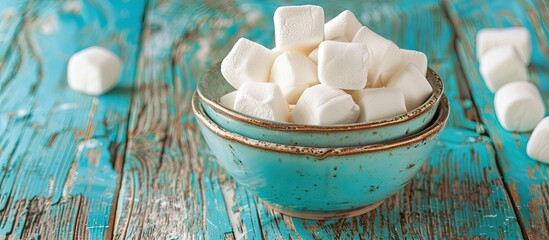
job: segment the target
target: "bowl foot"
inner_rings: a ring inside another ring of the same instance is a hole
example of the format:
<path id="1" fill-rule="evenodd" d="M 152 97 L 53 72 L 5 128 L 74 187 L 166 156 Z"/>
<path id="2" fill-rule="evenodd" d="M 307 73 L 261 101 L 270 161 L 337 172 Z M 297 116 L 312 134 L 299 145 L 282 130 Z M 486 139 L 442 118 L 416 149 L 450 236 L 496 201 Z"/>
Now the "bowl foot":
<path id="1" fill-rule="evenodd" d="M 319 220 L 324 220 L 337 219 L 348 218 L 364 214 L 369 212 L 375 209 L 381 205 L 384 201 L 385 200 L 369 205 L 357 208 L 346 210 L 337 211 L 329 212 L 296 212 L 279 208 L 272 205 L 264 201 L 263 202 L 267 207 L 273 209 L 273 210 L 282 214 L 290 216 L 304 219 Z"/>

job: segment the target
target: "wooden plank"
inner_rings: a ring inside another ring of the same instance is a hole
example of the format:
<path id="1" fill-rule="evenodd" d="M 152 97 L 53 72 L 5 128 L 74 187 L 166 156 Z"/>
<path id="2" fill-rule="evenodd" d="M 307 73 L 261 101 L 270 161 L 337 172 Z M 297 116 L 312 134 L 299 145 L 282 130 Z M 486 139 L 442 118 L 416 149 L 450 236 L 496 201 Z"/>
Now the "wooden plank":
<path id="1" fill-rule="evenodd" d="M 0 42 L 0 49 L 7 49 L 1 58 L 2 68 L 0 76 L 0 238 L 83 238 L 102 239 L 107 237 L 109 218 L 117 187 L 117 176 L 113 163 L 120 161 L 125 149 L 127 118 L 140 35 L 144 1 L 30 1 L 14 16 L 21 19 L 12 42 Z M 71 54 L 90 45 L 102 45 L 119 54 L 124 61 L 123 71 L 118 87 L 105 96 L 91 97 L 76 93 L 67 87 L 65 74 L 67 61 Z M 16 1 L 3 1 L 0 5 L 4 7 L 7 2 L 23 3 Z"/>
<path id="2" fill-rule="evenodd" d="M 527 237 L 531 239 L 549 239 L 549 210 L 548 206 L 549 198 L 549 174 L 547 165 L 536 162 L 528 157 L 525 150 L 529 133 L 518 133 L 505 131 L 498 122 L 494 112 L 493 95 L 486 87 L 478 70 L 478 64 L 475 53 L 475 38 L 477 30 L 487 27 L 503 27 L 521 25 L 527 27 L 532 34 L 533 46 L 532 62 L 529 67 L 530 73 L 530 81 L 537 85 L 542 92 L 547 106 L 549 106 L 549 48 L 549 32 L 548 28 L 549 16 L 549 2 L 533 0 L 519 0 L 512 2 L 482 1 L 463 1 L 453 0 L 448 2 L 450 14 L 459 34 L 459 55 L 467 76 L 471 88 L 475 103 L 481 114 L 481 118 L 494 142 L 498 157 L 499 166 L 502 173 Z"/>
<path id="3" fill-rule="evenodd" d="M 345 8 L 360 12 L 359 18 L 384 35 L 396 40 L 401 46 L 426 51 L 448 86 L 448 94 L 452 99 L 452 118 L 450 125 L 469 129 L 451 129 L 444 135 L 446 139 L 432 155 L 431 161 L 408 187 L 391 199 L 378 210 L 365 216 L 339 221 L 306 221 L 284 217 L 268 210 L 220 169 L 197 130 L 189 106 L 189 98 L 197 80 L 207 67 L 220 60 L 241 35 L 272 47 L 272 13 L 282 2 L 260 3 L 256 2 L 236 3 L 197 2 L 149 2 L 144 34 L 143 50 L 139 58 L 139 67 L 130 120 L 128 151 L 125 162 L 114 238 L 118 239 L 137 238 L 213 238 L 298 238 L 371 237 L 418 238 L 430 236 L 434 238 L 465 238 L 469 237 L 520 238 L 520 231 L 494 162 L 494 152 L 488 139 L 470 131 L 476 129 L 474 110 L 455 74 L 458 70 L 453 54 L 451 30 L 437 1 L 423 1 L 419 6 L 404 0 L 401 4 L 357 1 L 333 4 L 323 1 L 328 16 L 332 17 Z M 436 34 L 414 34 L 419 31 Z"/>
<path id="4" fill-rule="evenodd" d="M 203 145 L 199 145 L 200 136 L 194 124 L 190 107 L 190 97 L 197 79 L 211 62 L 209 47 L 226 45 L 225 41 L 233 38 L 236 33 L 231 30 L 235 10 L 223 8 L 224 3 L 218 2 L 199 3 L 174 1 L 162 2 L 150 1 L 145 21 L 144 38 L 135 87 L 137 91 L 133 97 L 129 128 L 129 142 L 123 169 L 123 175 L 114 238 L 119 239 L 132 239 L 201 238 L 218 239 L 232 236 L 232 228 L 226 212 L 220 175 L 218 167 L 212 167 L 211 156 L 204 154 Z M 218 23 L 213 25 L 214 18 Z"/>

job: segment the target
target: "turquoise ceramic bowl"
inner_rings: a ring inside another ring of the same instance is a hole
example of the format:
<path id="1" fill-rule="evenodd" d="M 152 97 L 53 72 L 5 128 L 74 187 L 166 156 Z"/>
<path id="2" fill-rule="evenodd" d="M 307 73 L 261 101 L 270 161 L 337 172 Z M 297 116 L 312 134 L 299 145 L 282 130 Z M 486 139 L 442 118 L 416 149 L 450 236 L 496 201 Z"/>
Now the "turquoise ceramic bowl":
<path id="1" fill-rule="evenodd" d="M 208 117 L 198 102 L 196 93 L 193 98 L 193 108 L 201 132 L 218 162 L 239 184 L 255 194 L 278 211 L 293 216 L 314 219 L 341 218 L 361 214 L 374 208 L 382 201 L 395 193 L 410 181 L 429 157 L 429 153 L 436 144 L 440 134 L 449 116 L 449 106 L 447 98 L 443 96 L 434 121 L 430 122 L 428 127 L 414 135 L 391 142 L 355 147 L 333 148 L 317 148 L 285 145 L 252 139 L 224 129 Z"/>
<path id="2" fill-rule="evenodd" d="M 197 88 L 203 108 L 208 116 L 221 127 L 249 138 L 288 145 L 315 147 L 340 147 L 359 146 L 390 141 L 414 134 L 428 126 L 436 112 L 441 97 L 443 93 L 443 84 L 440 78 L 433 70 L 428 69 L 427 78 L 433 88 L 433 93 L 425 103 L 413 110 L 393 118 L 367 123 L 327 126 L 304 125 L 274 122 L 245 115 L 224 107 L 218 101 L 221 96 L 235 89 L 226 81 L 220 72 L 220 64 L 216 64 L 202 77 Z"/>

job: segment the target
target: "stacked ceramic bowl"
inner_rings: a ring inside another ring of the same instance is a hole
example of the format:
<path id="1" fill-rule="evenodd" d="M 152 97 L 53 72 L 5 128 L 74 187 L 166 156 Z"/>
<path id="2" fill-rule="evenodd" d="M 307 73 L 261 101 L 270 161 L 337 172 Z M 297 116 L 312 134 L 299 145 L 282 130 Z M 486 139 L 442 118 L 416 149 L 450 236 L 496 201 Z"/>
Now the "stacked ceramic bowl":
<path id="1" fill-rule="evenodd" d="M 212 67 L 203 77 L 193 98 L 193 109 L 204 137 L 219 164 L 241 185 L 279 212 L 293 216 L 311 219 L 343 218 L 361 214 L 374 209 L 386 199 L 404 187 L 415 175 L 429 157 L 449 116 L 449 101 L 443 94 L 443 83 L 435 72 L 429 68 L 426 77 L 433 89 L 432 95 L 419 107 L 399 116 L 374 122 L 330 126 L 302 125 L 269 121 L 242 114 L 222 106 L 219 101 L 220 96 L 235 90 L 223 77 L 218 63 Z"/>

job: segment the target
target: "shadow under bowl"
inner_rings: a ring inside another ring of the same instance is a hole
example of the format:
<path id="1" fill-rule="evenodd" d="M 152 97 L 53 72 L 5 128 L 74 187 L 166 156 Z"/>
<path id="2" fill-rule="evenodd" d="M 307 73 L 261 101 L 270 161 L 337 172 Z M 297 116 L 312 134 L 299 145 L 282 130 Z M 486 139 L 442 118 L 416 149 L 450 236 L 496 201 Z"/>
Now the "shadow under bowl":
<path id="1" fill-rule="evenodd" d="M 360 123 L 340 125 L 304 125 L 288 123 L 275 122 L 246 115 L 225 107 L 218 101 L 220 97 L 235 90 L 223 77 L 220 70 L 220 62 L 211 67 L 207 73 L 200 80 L 197 89 L 201 103 L 208 117 L 223 128 L 250 138 L 287 145 L 314 147 L 338 147 L 359 146 L 390 141 L 414 134 L 422 130 L 428 126 L 437 110 L 440 99 L 443 93 L 443 84 L 440 78 L 432 69 L 428 69 L 427 78 L 433 89 L 432 95 L 421 105 L 415 109 L 393 118 L 366 123 Z"/>
<path id="2" fill-rule="evenodd" d="M 449 105 L 447 97 L 443 96 L 435 118 L 430 122 L 428 127 L 416 134 L 392 142 L 355 147 L 329 148 L 319 148 L 285 145 L 248 138 L 223 128 L 208 117 L 198 101 L 197 93 L 194 94 L 192 106 L 201 132 L 219 164 L 241 185 L 278 211 L 288 215 L 311 219 L 325 219 L 350 217 L 373 209 L 382 201 L 395 193 L 406 185 L 416 174 L 429 157 L 430 152 L 436 144 L 449 115 Z"/>

